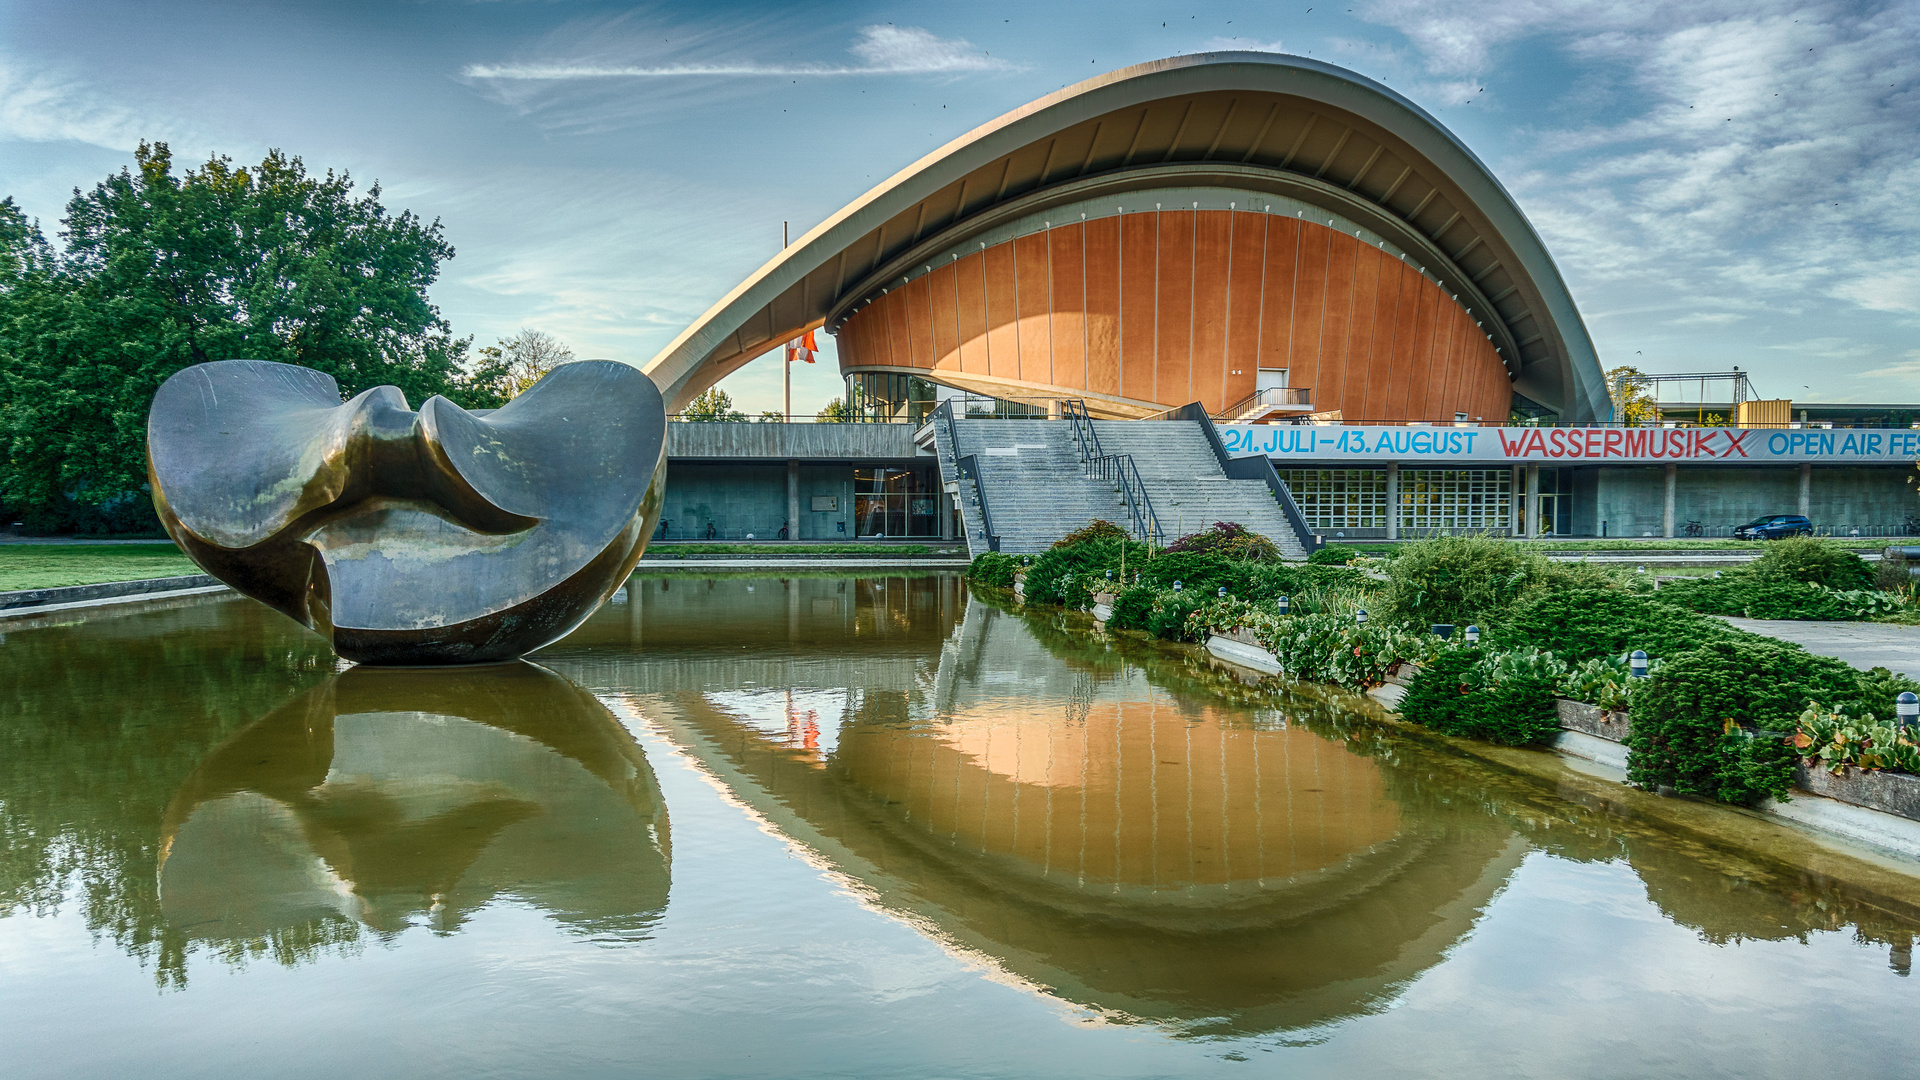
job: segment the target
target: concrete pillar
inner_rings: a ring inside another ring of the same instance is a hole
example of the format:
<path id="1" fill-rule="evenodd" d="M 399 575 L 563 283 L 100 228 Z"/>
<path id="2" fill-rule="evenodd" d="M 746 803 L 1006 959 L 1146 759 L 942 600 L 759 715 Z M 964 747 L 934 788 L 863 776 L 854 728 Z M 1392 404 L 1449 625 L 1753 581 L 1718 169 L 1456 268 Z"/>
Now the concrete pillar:
<path id="1" fill-rule="evenodd" d="M 1677 475 L 1677 464 L 1667 463 L 1664 467 L 1663 522 L 1663 537 L 1672 539 L 1675 535 L 1675 514 Z"/>
<path id="2" fill-rule="evenodd" d="M 1529 538 L 1538 537 L 1541 533 L 1540 524 L 1539 465 L 1530 463 L 1525 466 L 1526 503 L 1524 527 L 1525 535 Z"/>
<path id="3" fill-rule="evenodd" d="M 1523 506 L 1523 479 L 1522 466 L 1516 464 L 1511 467 L 1511 477 L 1509 494 L 1510 510 L 1510 535 L 1519 538 L 1522 534 Z"/>
<path id="4" fill-rule="evenodd" d="M 799 540 L 801 535 L 800 524 L 799 493 L 799 460 L 789 459 L 787 463 L 787 522 L 789 540 Z"/>
<path id="5" fill-rule="evenodd" d="M 1801 463 L 1799 467 L 1798 512 L 1801 516 L 1810 517 L 1811 505 L 1811 463 Z"/>
<path id="6" fill-rule="evenodd" d="M 1398 531 L 1400 502 L 1399 493 L 1399 463 L 1390 461 L 1386 466 L 1386 519 L 1387 539 L 1392 540 L 1398 539 Z"/>

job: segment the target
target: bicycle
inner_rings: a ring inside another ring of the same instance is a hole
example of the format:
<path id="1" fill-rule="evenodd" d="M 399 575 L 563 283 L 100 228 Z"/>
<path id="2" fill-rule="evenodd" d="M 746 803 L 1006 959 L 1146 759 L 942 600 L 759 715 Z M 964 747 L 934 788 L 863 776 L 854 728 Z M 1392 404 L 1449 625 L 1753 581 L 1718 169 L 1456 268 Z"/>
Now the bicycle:
<path id="1" fill-rule="evenodd" d="M 1700 521 L 1694 520 L 1690 520 L 1683 526 L 1683 534 L 1688 537 L 1701 537 L 1705 535 L 1705 527 Z"/>

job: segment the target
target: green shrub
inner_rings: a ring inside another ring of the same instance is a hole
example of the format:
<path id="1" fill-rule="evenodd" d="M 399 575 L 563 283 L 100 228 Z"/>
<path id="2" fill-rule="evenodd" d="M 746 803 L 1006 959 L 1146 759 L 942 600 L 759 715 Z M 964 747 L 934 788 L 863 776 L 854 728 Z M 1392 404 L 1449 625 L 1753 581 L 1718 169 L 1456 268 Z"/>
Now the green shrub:
<path id="1" fill-rule="evenodd" d="M 1170 554 L 1192 553 L 1218 555 L 1238 561 L 1265 562 L 1277 561 L 1282 557 L 1279 549 L 1271 540 L 1236 523 L 1218 522 L 1203 532 L 1181 537 L 1165 549 Z"/>
<path id="2" fill-rule="evenodd" d="M 1393 621 L 1422 626 L 1438 623 L 1496 623 L 1522 596 L 1547 577 L 1547 561 L 1539 554 L 1522 549 L 1509 542 L 1485 536 L 1443 537 L 1405 545 L 1387 567 L 1388 579 L 1376 612 Z"/>
<path id="3" fill-rule="evenodd" d="M 1085 594 L 1071 595 L 1068 586 L 1070 579 L 1090 573 L 1102 573 L 1109 568 L 1121 568 L 1124 559 L 1129 571 L 1136 565 L 1145 565 L 1147 550 L 1145 546 L 1121 536 L 1100 538 L 1068 547 L 1055 547 L 1037 557 L 1028 568 L 1025 583 L 1025 600 L 1030 603 L 1079 606 L 1085 603 Z"/>
<path id="4" fill-rule="evenodd" d="M 978 584 L 990 587 L 1010 589 L 1014 586 L 1014 576 L 1020 566 L 1012 556 L 998 552 L 985 552 L 975 558 L 970 565 L 966 576 Z"/>
<path id="5" fill-rule="evenodd" d="M 1051 546 L 1055 548 L 1073 547 L 1093 540 L 1106 539 L 1128 539 L 1130 535 L 1126 530 L 1111 522 L 1101 519 L 1094 519 L 1086 525 L 1067 534 Z"/>
<path id="6" fill-rule="evenodd" d="M 1177 553 L 1168 551 L 1138 565 L 1137 582 L 1169 590 L 1175 580 L 1180 581 L 1184 590 L 1198 591 L 1214 595 L 1221 586 L 1226 586 L 1231 594 L 1245 594 L 1253 565 L 1215 554 L 1201 553 Z"/>
<path id="7" fill-rule="evenodd" d="M 1920 683 L 1884 667 L 1875 667 L 1859 676 L 1858 708 L 1861 713 L 1886 718 L 1897 717 L 1896 701 L 1897 695 L 1903 692 L 1913 692 L 1920 695 Z"/>
<path id="8" fill-rule="evenodd" d="M 1616 656 L 1589 659 L 1572 666 L 1561 681 L 1559 695 L 1567 699 L 1594 705 L 1609 711 L 1629 711 L 1637 690 L 1647 685 L 1649 679 L 1633 677 L 1630 654 L 1624 653 Z M 1658 658 L 1651 658 L 1649 664 L 1649 673 L 1658 672 L 1665 662 Z"/>
<path id="9" fill-rule="evenodd" d="M 1255 564 L 1248 569 L 1244 590 L 1238 594 L 1260 604 L 1273 605 L 1281 595 L 1289 597 L 1289 610 L 1300 615 L 1371 606 L 1379 583 L 1359 568 L 1291 563 Z"/>
<path id="10" fill-rule="evenodd" d="M 1443 646 L 1415 675 L 1400 706 L 1401 716 L 1449 735 L 1478 738 L 1504 745 L 1526 745 L 1549 741 L 1560 732 L 1555 699 L 1568 667 L 1551 654 L 1537 649 L 1489 650 L 1460 645 Z"/>
<path id="11" fill-rule="evenodd" d="M 1618 590 L 1579 589 L 1538 593 L 1518 603 L 1505 620 L 1483 628 L 1488 645 L 1499 647 L 1530 645 L 1546 649 L 1575 662 L 1644 650 L 1653 658 L 1668 657 L 1711 641 L 1751 637 L 1720 621 Z"/>
<path id="12" fill-rule="evenodd" d="M 1792 537 L 1773 542 L 1751 565 L 1752 571 L 1762 576 L 1824 586 L 1836 590 L 1855 590 L 1872 588 L 1874 574 L 1866 561 L 1852 551 L 1809 537 Z"/>
<path id="13" fill-rule="evenodd" d="M 1167 640 L 1184 641 L 1200 640 L 1194 632 L 1189 631 L 1189 617 L 1198 609 L 1217 599 L 1213 595 L 1184 590 L 1178 591 L 1167 590 L 1158 592 L 1146 613 L 1144 629 L 1155 637 Z"/>
<path id="14" fill-rule="evenodd" d="M 1328 544 L 1313 552 L 1307 560 L 1311 565 L 1346 566 L 1362 554 L 1358 549 L 1346 545 Z"/>
<path id="15" fill-rule="evenodd" d="M 1877 721 L 1870 712 L 1857 719 L 1840 712 L 1809 708 L 1799 719 L 1791 742 L 1796 753 L 1813 764 L 1837 773 L 1847 766 L 1869 769 L 1890 769 L 1920 775 L 1920 746 L 1893 720 Z"/>
<path id="16" fill-rule="evenodd" d="M 1811 655 L 1796 645 L 1757 639 L 1710 642 L 1671 658 L 1645 688 L 1636 690 L 1629 737 L 1629 779 L 1648 790 L 1667 784 L 1679 792 L 1747 805 L 1767 796 L 1784 797 L 1791 778 L 1792 754 L 1779 737 L 1751 735 L 1750 730 L 1789 729 L 1811 700 L 1832 707 L 1855 702 L 1861 690 L 1857 672 L 1838 660 Z"/>
<path id="17" fill-rule="evenodd" d="M 1159 591 L 1152 586 L 1134 585 L 1119 592 L 1116 596 L 1108 626 L 1116 629 L 1147 630 L 1147 619 Z"/>
<path id="18" fill-rule="evenodd" d="M 1863 619 L 1898 612 L 1907 606 L 1903 596 L 1866 589 L 1838 591 L 1822 585 L 1774 576 L 1750 568 L 1724 572 L 1720 577 L 1669 582 L 1652 597 L 1662 603 L 1704 613 L 1740 616 L 1759 619 L 1842 620 Z"/>
<path id="19" fill-rule="evenodd" d="M 1400 662 L 1424 662 L 1442 643 L 1431 634 L 1411 632 L 1374 621 L 1362 627 L 1346 614 L 1276 616 L 1270 623 L 1250 627 L 1259 643 L 1275 655 L 1284 673 L 1299 680 L 1330 683 L 1358 691 L 1383 685 L 1387 671 Z"/>

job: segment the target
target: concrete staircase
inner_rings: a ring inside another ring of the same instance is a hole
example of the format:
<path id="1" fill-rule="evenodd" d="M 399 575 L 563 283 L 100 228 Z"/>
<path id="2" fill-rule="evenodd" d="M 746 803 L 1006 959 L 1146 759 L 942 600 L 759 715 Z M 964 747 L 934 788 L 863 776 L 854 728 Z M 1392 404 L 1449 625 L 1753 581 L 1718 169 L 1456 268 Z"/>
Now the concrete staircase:
<path id="1" fill-rule="evenodd" d="M 1071 425 L 1062 421 L 1034 420 L 958 419 L 954 426 L 960 440 L 959 455 L 976 455 L 989 511 L 1003 551 L 1010 554 L 1040 553 L 1072 531 L 1097 518 L 1125 526 L 1129 518 L 1124 498 L 1114 484 L 1086 476 Z M 935 422 L 934 431 L 943 481 L 958 485 L 956 492 L 971 555 L 988 550 L 978 498 L 972 484 L 959 477 L 954 468 L 955 455 L 944 424 Z"/>
<path id="2" fill-rule="evenodd" d="M 957 455 L 974 455 L 980 470 L 980 482 L 1002 553 L 1036 554 L 1097 517 L 1128 528 L 1130 519 L 1125 498 L 1115 483 L 1086 475 L 1071 422 L 1060 420 L 959 419 L 952 425 L 961 445 L 955 450 L 944 421 L 931 424 L 942 477 L 960 508 L 971 555 L 989 550 L 976 486 L 956 470 Z M 1183 421 L 1094 421 L 1104 454 L 1131 454 L 1167 542 L 1220 521 L 1237 522 L 1274 540 L 1288 559 L 1306 557 L 1287 518 L 1263 481 L 1226 479 L 1198 422 Z"/>
<path id="3" fill-rule="evenodd" d="M 1162 529 L 1169 542 L 1183 535 L 1202 531 L 1217 522 L 1235 522 L 1274 541 L 1288 560 L 1307 557 L 1289 520 L 1265 483 L 1259 480 L 1235 480 L 1226 478 L 1205 433 L 1195 421 L 1099 421 L 1094 421 L 1104 453 L 1132 455 Z"/>

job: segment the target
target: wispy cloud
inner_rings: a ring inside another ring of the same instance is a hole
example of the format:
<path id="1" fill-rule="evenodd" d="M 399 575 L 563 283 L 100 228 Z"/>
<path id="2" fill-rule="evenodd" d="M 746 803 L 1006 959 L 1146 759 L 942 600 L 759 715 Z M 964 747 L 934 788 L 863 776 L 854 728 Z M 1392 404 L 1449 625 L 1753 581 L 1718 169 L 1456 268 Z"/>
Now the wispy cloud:
<path id="1" fill-rule="evenodd" d="M 43 70 L 35 70 L 10 57 L 0 56 L 0 137 L 37 142 L 73 141 L 118 151 L 132 150 L 143 139 L 190 140 L 192 136 L 174 121 L 146 114 L 114 101 L 83 82 Z"/>
<path id="2" fill-rule="evenodd" d="M 832 77 L 922 74 L 953 74 L 1014 69 L 1012 64 L 975 48 L 964 39 L 942 38 L 922 28 L 875 25 L 862 28 L 848 51 L 861 62 L 854 64 L 766 64 L 752 61 L 627 64 L 561 60 L 469 65 L 461 73 L 469 78 L 487 80 L 552 81 L 587 79 L 706 77 Z"/>

